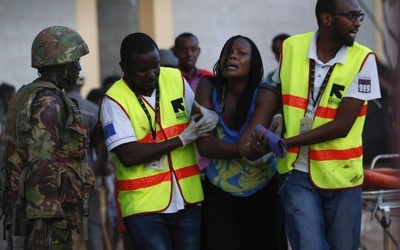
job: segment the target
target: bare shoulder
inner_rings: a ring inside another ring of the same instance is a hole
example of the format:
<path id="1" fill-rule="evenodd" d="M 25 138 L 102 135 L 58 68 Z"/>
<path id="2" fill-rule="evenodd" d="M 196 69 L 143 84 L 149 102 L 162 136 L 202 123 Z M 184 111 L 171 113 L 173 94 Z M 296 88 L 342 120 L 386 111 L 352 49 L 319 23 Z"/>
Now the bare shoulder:
<path id="1" fill-rule="evenodd" d="M 200 80 L 196 89 L 196 93 L 198 89 L 207 90 L 211 90 L 213 86 L 210 78 L 206 77 Z"/>
<path id="2" fill-rule="evenodd" d="M 212 95 L 213 85 L 210 79 L 211 78 L 202 78 L 198 84 L 196 90 L 195 95 L 195 99 L 200 105 L 209 109 L 213 108 L 212 107 Z"/>

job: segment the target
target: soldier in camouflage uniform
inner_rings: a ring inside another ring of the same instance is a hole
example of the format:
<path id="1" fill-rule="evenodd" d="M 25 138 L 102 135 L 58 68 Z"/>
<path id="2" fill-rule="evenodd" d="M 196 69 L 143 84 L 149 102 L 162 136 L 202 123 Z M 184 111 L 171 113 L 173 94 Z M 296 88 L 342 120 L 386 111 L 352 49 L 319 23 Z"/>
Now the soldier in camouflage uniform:
<path id="1" fill-rule="evenodd" d="M 27 85 L 22 87 L 11 102 L 6 120 L 5 175 L 5 194 L 3 199 L 6 218 L 5 226 L 12 236 L 9 244 L 15 249 L 72 249 L 72 229 L 86 229 L 81 224 L 86 221 L 88 212 L 87 201 L 94 182 L 94 176 L 85 160 L 85 148 L 88 144 L 87 129 L 84 127 L 78 107 L 62 90 L 65 86 L 76 84 L 81 68 L 79 62 L 79 58 L 89 53 L 86 43 L 76 31 L 63 26 L 53 26 L 43 30 L 37 35 L 32 44 L 32 67 L 38 70 L 39 78 Z"/>

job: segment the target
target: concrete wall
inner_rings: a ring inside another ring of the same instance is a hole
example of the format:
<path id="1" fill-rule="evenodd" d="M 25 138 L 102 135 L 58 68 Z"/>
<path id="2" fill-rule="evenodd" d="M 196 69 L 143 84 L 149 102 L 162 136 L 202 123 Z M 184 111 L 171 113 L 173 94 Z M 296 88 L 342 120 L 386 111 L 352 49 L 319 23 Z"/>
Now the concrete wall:
<path id="1" fill-rule="evenodd" d="M 238 34 L 247 36 L 255 42 L 259 49 L 263 57 L 264 67 L 268 71 L 277 65 L 270 49 L 270 44 L 273 37 L 277 34 L 282 32 L 292 34 L 299 32 L 311 30 L 315 30 L 315 23 L 312 15 L 313 9 L 309 7 L 314 5 L 315 0 L 304 0 L 300 1 L 284 0 L 276 1 L 254 0 L 250 1 L 232 0 L 222 0 L 218 1 L 208 0 L 199 1 L 191 0 L 174 0 L 175 20 L 175 29 L 176 35 L 186 31 L 192 32 L 199 37 L 200 45 L 202 49 L 198 64 L 200 67 L 204 67 L 211 70 L 218 57 L 223 45 L 230 37 Z M 294 13 L 299 12 L 301 9 L 302 16 L 299 21 L 293 21 L 295 17 Z M 192 12 L 196 9 L 196 13 Z"/>
<path id="2" fill-rule="evenodd" d="M 271 70 L 278 66 L 270 49 L 272 39 L 276 34 L 281 33 L 296 34 L 309 31 L 315 31 L 317 27 L 315 13 L 315 0 L 303 0 L 299 1 L 287 0 L 253 0 L 249 1 L 235 0 L 221 0 L 217 1 L 211 0 L 174 0 L 174 17 L 175 35 L 188 31 L 197 35 L 200 41 L 201 53 L 198 62 L 199 66 L 211 70 L 218 57 L 223 45 L 230 37 L 238 34 L 247 36 L 253 40 L 258 47 L 263 58 L 265 73 Z M 373 49 L 376 47 L 376 35 L 372 27 L 371 21 L 366 18 L 356 40 Z M 362 1 L 367 2 L 374 8 L 373 1 Z"/>
<path id="3" fill-rule="evenodd" d="M 88 45 L 90 52 L 89 54 L 81 58 L 81 64 L 84 71 L 83 74 L 86 79 L 85 83 L 82 88 L 81 92 L 82 96 L 86 97 L 88 92 L 94 88 L 100 87 L 100 68 L 99 45 L 98 41 L 99 37 L 98 27 L 97 22 L 98 24 L 97 0 L 76 0 L 76 14 L 77 30 L 84 39 Z"/>
<path id="4" fill-rule="evenodd" d="M 37 77 L 36 69 L 31 68 L 31 45 L 36 35 L 45 28 L 54 25 L 64 25 L 76 29 L 76 23 L 75 0 L 0 0 L 0 82 L 5 81 L 13 84 L 18 87 L 23 84 L 27 84 Z"/>
<path id="5" fill-rule="evenodd" d="M 82 92 L 84 95 L 94 86 L 99 82 L 98 49 L 97 15 L 96 6 L 96 0 L 0 0 L 0 82 L 6 81 L 14 85 L 17 89 L 23 85 L 29 83 L 33 80 L 38 77 L 36 69 L 31 68 L 31 45 L 36 35 L 45 28 L 55 25 L 63 25 L 74 29 L 79 32 L 89 46 L 90 54 L 82 58 L 81 62 L 82 66 L 85 70 L 87 81 Z"/>
<path id="6" fill-rule="evenodd" d="M 102 82 L 106 76 L 117 74 L 123 76 L 119 66 L 120 56 L 120 45 L 125 36 L 133 32 L 139 31 L 137 0 L 98 0 L 98 17 L 99 37 L 100 59 L 100 78 Z"/>
<path id="7" fill-rule="evenodd" d="M 173 44 L 175 37 L 181 33 L 187 31 L 192 32 L 198 36 L 202 50 L 198 62 L 198 66 L 211 70 L 219 55 L 222 46 L 229 37 L 239 34 L 250 37 L 257 45 L 263 57 L 265 71 L 267 72 L 275 68 L 277 64 L 270 49 L 271 39 L 277 34 L 283 32 L 294 34 L 316 30 L 317 26 L 314 12 L 315 0 L 303 0 L 299 1 L 287 0 L 254 0 L 248 1 L 238 0 L 151 0 L 156 6 L 149 8 L 138 8 L 150 0 L 5 0 L 0 0 L 0 77 L 0 81 L 6 81 L 14 84 L 18 87 L 29 82 L 37 76 L 35 70 L 30 67 L 30 51 L 32 40 L 41 29 L 56 24 L 65 25 L 76 29 L 88 41 L 91 53 L 82 60 L 84 68 L 89 69 L 88 75 L 89 85 L 85 86 L 85 93 L 90 88 L 99 87 L 103 79 L 110 74 L 122 74 L 119 65 L 119 48 L 124 37 L 128 34 L 139 30 L 149 24 L 153 24 L 154 38 L 161 48 L 170 48 Z M 387 61 L 381 46 L 385 42 L 392 46 L 389 50 L 391 55 L 396 59 L 397 51 L 391 39 L 382 40 L 378 38 L 377 30 L 371 21 L 371 16 L 367 16 L 358 34 L 357 40 L 377 52 L 380 57 Z M 384 15 L 379 14 L 382 0 L 360 0 L 371 12 L 379 25 L 386 25 L 383 21 Z M 389 12 L 389 24 L 395 24 L 399 23 L 392 19 Z M 174 34 L 165 34 L 166 30 Z M 159 7 L 161 1 L 163 6 Z"/>

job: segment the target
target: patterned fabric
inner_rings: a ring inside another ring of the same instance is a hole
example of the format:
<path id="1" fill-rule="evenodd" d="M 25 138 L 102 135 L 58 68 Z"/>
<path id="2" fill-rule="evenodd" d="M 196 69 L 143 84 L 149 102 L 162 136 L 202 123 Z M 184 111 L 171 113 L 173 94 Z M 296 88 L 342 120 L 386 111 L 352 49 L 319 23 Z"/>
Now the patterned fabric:
<path id="1" fill-rule="evenodd" d="M 19 203 L 20 213 L 16 218 L 22 218 L 26 216 L 26 220 L 46 218 L 56 219 L 57 227 L 70 230 L 75 226 L 77 217 L 74 213 L 80 213 L 79 207 L 82 205 L 83 201 L 88 199 L 90 191 L 94 183 L 94 174 L 87 165 L 85 159 L 85 148 L 88 144 L 87 131 L 82 122 L 78 106 L 70 99 L 53 83 L 37 81 L 25 86 L 19 90 L 11 102 L 6 119 L 6 147 L 5 154 L 7 190 L 6 201 L 6 223 L 10 225 L 13 221 L 12 215 L 14 206 Z M 16 232 L 22 235 L 26 232 Z"/>
<path id="2" fill-rule="evenodd" d="M 276 172 L 276 157 L 272 155 L 264 166 L 260 167 L 252 167 L 248 162 L 241 158 L 235 159 L 211 159 L 206 170 L 207 177 L 214 185 L 231 194 L 237 196 L 250 196 L 267 185 Z M 222 140 L 233 143 L 237 143 L 243 131 L 249 122 L 254 110 L 254 101 L 258 91 L 255 92 L 253 98 L 253 102 L 248 113 L 246 120 L 242 127 L 239 131 L 230 130 L 223 121 L 219 108 L 220 106 L 217 102 L 217 97 L 216 90 L 214 87 L 213 92 L 213 99 L 215 110 L 219 115 L 219 123 L 216 129 L 217 133 L 216 137 Z"/>
<path id="3" fill-rule="evenodd" d="M 76 61 L 81 57 L 89 53 L 87 45 L 80 35 L 77 32 L 70 28 L 62 26 L 52 26 L 41 31 L 34 40 L 32 46 L 32 67 L 37 68 L 45 66 L 64 64 Z"/>

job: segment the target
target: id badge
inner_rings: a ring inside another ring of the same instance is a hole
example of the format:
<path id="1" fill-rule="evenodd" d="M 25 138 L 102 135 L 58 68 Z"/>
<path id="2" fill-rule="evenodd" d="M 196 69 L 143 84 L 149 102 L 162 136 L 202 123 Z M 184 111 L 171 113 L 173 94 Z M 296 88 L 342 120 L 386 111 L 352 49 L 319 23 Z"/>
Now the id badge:
<path id="1" fill-rule="evenodd" d="M 311 130 L 313 119 L 309 117 L 305 117 L 300 120 L 300 133 L 303 133 Z"/>
<path id="2" fill-rule="evenodd" d="M 149 162 L 145 163 L 144 165 L 144 169 L 147 170 L 166 170 L 167 168 L 167 156 L 165 155 L 159 159 Z"/>

